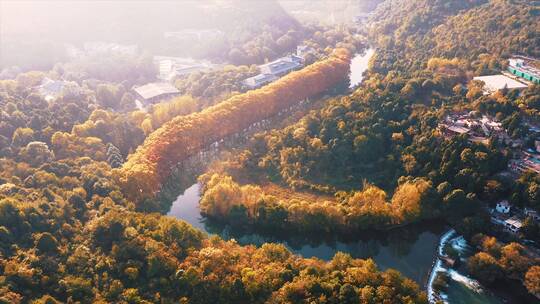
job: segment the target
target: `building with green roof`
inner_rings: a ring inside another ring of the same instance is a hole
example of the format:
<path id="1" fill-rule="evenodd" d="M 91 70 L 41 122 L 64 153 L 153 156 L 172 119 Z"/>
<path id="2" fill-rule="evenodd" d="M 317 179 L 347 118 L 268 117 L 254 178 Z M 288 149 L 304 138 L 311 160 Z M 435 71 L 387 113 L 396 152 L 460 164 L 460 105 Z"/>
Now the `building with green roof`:
<path id="1" fill-rule="evenodd" d="M 526 62 L 530 59 L 526 58 L 516 57 L 509 59 L 509 64 L 508 69 L 510 72 L 518 77 L 536 84 L 540 84 L 540 70 Z"/>

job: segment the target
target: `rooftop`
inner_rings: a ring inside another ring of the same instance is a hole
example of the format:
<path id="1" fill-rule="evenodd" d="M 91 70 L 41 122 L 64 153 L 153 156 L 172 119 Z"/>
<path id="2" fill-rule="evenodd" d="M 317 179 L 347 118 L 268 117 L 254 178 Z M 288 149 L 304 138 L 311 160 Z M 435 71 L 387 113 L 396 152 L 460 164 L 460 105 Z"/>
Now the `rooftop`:
<path id="1" fill-rule="evenodd" d="M 521 228 L 523 224 L 521 220 L 518 217 L 514 216 L 505 221 L 506 224 L 513 226 L 519 229 L 520 228 Z"/>
<path id="2" fill-rule="evenodd" d="M 290 56 L 283 57 L 269 63 L 262 65 L 259 67 L 263 73 L 277 74 L 295 69 L 301 66 L 302 58 L 295 55 L 288 55 Z"/>
<path id="3" fill-rule="evenodd" d="M 265 83 L 271 82 L 277 79 L 276 75 L 270 74 L 259 74 L 248 78 L 243 81 L 246 85 L 253 87 L 255 87 Z"/>
<path id="4" fill-rule="evenodd" d="M 537 68 L 530 63 L 534 61 L 539 62 L 536 60 L 531 58 L 519 56 L 515 56 L 517 57 L 510 58 L 509 61 L 509 65 L 512 67 L 522 71 L 527 72 L 532 75 L 534 75 L 540 77 L 540 69 Z"/>
<path id="5" fill-rule="evenodd" d="M 168 94 L 172 94 L 179 93 L 179 90 L 175 88 L 175 87 L 168 83 L 162 82 L 157 83 L 151 83 L 135 88 L 135 92 L 145 99 L 150 99 L 161 95 Z"/>
<path id="6" fill-rule="evenodd" d="M 449 125 L 451 126 L 447 126 L 447 129 L 453 132 L 461 134 L 467 133 L 471 130 L 468 128 L 462 127 L 455 125 Z"/>
<path id="7" fill-rule="evenodd" d="M 513 79 L 504 75 L 491 75 L 487 76 L 482 76 L 474 77 L 473 80 L 483 81 L 485 84 L 485 89 L 490 92 L 494 92 L 505 88 L 510 89 L 522 89 L 527 88 L 527 85 Z"/>
<path id="8" fill-rule="evenodd" d="M 510 206 L 509 202 L 507 200 L 503 200 L 499 202 L 498 205 L 508 207 Z"/>

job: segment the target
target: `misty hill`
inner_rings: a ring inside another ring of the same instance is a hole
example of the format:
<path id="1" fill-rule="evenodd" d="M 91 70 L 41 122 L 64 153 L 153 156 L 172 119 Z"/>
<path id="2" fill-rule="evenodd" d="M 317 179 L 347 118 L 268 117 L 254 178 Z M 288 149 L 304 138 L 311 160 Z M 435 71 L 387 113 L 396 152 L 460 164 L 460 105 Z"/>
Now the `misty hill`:
<path id="1" fill-rule="evenodd" d="M 381 48 L 375 67 L 379 72 L 396 69 L 412 71 L 424 67 L 431 57 L 462 58 L 472 62 L 478 59 L 499 61 L 515 53 L 538 57 L 540 53 L 539 44 L 540 32 L 537 20 L 540 7 L 532 1 L 483 0 L 461 1 L 424 0 L 416 1 L 390 0 L 379 6 L 372 17 L 371 39 Z M 380 65 L 384 62 L 392 62 L 392 66 Z"/>
<path id="2" fill-rule="evenodd" d="M 220 1 L 184 1 L 180 2 L 156 1 L 150 5 L 146 2 L 102 2 L 84 1 L 76 2 L 54 1 L 34 1 L 26 2 L 4 1 L 0 5 L 0 34 L 2 38 L 0 68 L 16 65 L 23 67 L 44 69 L 65 58 L 64 47 L 65 42 L 79 46 L 88 41 L 101 41 L 125 44 L 137 44 L 141 49 L 156 53 L 181 56 L 196 56 L 210 48 L 214 52 L 202 54 L 213 56 L 222 55 L 226 61 L 231 45 L 242 45 L 266 31 L 274 41 L 291 30 L 299 29 L 299 24 L 285 12 L 276 1 L 234 1 L 225 3 Z M 166 45 L 165 32 L 176 32 L 185 30 L 219 30 L 221 34 L 213 39 L 211 45 L 192 43 L 184 44 L 183 48 L 171 48 L 169 40 Z M 25 16 L 24 21 L 19 16 Z"/>

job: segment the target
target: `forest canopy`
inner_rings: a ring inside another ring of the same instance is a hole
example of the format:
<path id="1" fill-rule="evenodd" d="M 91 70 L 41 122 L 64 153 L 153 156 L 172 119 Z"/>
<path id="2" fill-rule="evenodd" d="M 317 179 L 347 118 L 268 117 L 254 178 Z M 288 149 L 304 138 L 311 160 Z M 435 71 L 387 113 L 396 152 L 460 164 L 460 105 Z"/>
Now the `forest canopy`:
<path id="1" fill-rule="evenodd" d="M 178 162 L 198 153 L 202 148 L 243 130 L 253 124 L 277 114 L 281 111 L 304 99 L 321 93 L 344 81 L 349 71 L 350 54 L 345 50 L 339 49 L 327 58 L 306 67 L 301 70 L 293 72 L 262 88 L 238 95 L 200 112 L 182 117 L 177 117 L 149 135 L 142 146 L 128 158 L 122 169 L 116 171 L 120 183 L 123 187 L 126 195 L 139 202 L 144 198 L 152 198 L 159 189 L 161 184 L 169 177 L 172 168 L 176 166 Z"/>

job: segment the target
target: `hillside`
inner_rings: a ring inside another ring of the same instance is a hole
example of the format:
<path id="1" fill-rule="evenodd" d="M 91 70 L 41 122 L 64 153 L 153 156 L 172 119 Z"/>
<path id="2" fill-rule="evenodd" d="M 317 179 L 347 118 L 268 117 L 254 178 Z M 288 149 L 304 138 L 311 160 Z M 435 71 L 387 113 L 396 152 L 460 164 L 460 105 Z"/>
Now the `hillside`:
<path id="1" fill-rule="evenodd" d="M 215 142 L 219 141 L 240 132 L 253 124 L 269 118 L 305 99 L 324 92 L 344 81 L 349 70 L 350 53 L 343 49 L 338 49 L 327 58 L 299 70 L 295 71 L 264 87 L 235 96 L 202 111 L 188 116 L 178 117 L 168 122 L 152 133 L 123 166 L 122 170 L 117 172 L 119 181 L 123 186 L 125 193 L 134 200 L 142 202 L 144 198 L 150 198 L 154 197 L 175 166 L 180 162 L 198 153 L 204 148 Z"/>
<path id="2" fill-rule="evenodd" d="M 61 1 L 30 1 L 26 2 L 4 1 L 0 4 L 0 34 L 3 42 L 0 46 L 0 69 L 18 65 L 24 72 L 31 69 L 48 70 L 57 62 L 70 60 L 64 44 L 70 44 L 80 47 L 86 42 L 98 41 L 113 42 L 125 45 L 137 45 L 141 53 L 149 52 L 163 55 L 205 58 L 217 61 L 249 64 L 263 62 L 265 58 L 272 58 L 291 50 L 293 43 L 302 38 L 301 26 L 295 19 L 290 17 L 276 1 L 237 1 L 228 2 L 216 1 L 186 1 L 180 6 L 176 3 L 168 1 L 157 1 L 151 4 L 136 1 L 130 4 L 128 10 L 123 2 L 98 2 L 81 1 L 67 5 Z M 181 41 L 167 40 L 164 32 L 176 32 L 186 30 L 209 30 L 221 30 L 219 37 L 202 41 L 197 40 Z M 32 27 L 15 17 L 22 13 L 34 23 Z M 276 41 L 281 38 L 289 43 L 277 46 Z M 37 49 L 42 54 L 38 59 L 34 54 Z M 87 16 L 99 15 L 98 19 Z"/>
<path id="3" fill-rule="evenodd" d="M 202 177 L 204 193 L 201 202 L 202 211 L 209 216 L 234 225 L 241 225 L 275 231 L 322 233 L 359 233 L 365 229 L 379 229 L 436 218 L 447 222 L 469 239 L 476 234 L 490 234 L 494 231 L 485 208 L 508 196 L 514 205 L 539 210 L 540 205 L 535 195 L 539 180 L 532 174 L 525 174 L 518 180 L 501 177 L 514 152 L 495 138 L 487 138 L 484 144 L 470 140 L 469 135 L 445 136 L 439 122 L 452 113 L 473 113 L 478 116 L 496 117 L 513 137 L 530 141 L 533 135 L 522 125 L 538 107 L 533 101 L 540 98 L 538 87 L 532 85 L 520 96 L 516 91 L 504 90 L 491 95 L 482 95 L 482 90 L 470 82 L 472 76 L 497 73 L 506 66 L 507 58 L 514 53 L 538 56 L 538 7 L 523 1 L 389 1 L 379 7 L 373 16 L 369 34 L 377 50 L 362 86 L 349 96 L 335 99 L 320 110 L 311 113 L 294 125 L 254 136 L 250 146 L 238 157 L 226 160 Z M 525 274 L 538 261 L 523 257 L 523 268 L 516 272 L 501 262 L 499 280 L 514 278 L 523 281 Z M 271 195 L 263 190 L 273 183 L 275 188 L 284 187 L 300 191 L 297 198 L 275 192 Z M 305 195 L 306 190 L 312 195 L 334 196 L 333 200 L 314 200 Z M 536 233 L 523 232 L 530 238 L 539 239 Z M 518 249 L 515 257 L 525 255 L 525 250 Z M 529 222 L 531 228 L 533 232 L 539 225 Z M 476 269 L 475 275 L 485 271 Z"/>
<path id="4" fill-rule="evenodd" d="M 538 56 L 538 40 L 540 36 L 540 29 L 537 21 L 539 6 L 527 1 L 508 1 L 504 0 L 490 1 L 481 0 L 473 1 L 408 1 L 392 0 L 379 7 L 374 14 L 370 35 L 380 49 L 378 56 L 379 60 L 375 62 L 374 71 L 385 72 L 394 69 L 409 73 L 423 69 L 431 57 L 439 57 L 452 58 L 457 57 L 465 59 L 472 64 L 485 64 L 476 60 L 494 60 L 498 62 L 514 53 L 534 56 Z"/>
<path id="5" fill-rule="evenodd" d="M 467 294 L 448 291 L 458 286 L 474 296 L 499 296 L 502 303 L 515 294 L 514 303 L 534 303 L 540 296 L 540 222 L 532 217 L 540 208 L 540 149 L 540 85 L 486 92 L 481 81 L 472 81 L 473 76 L 500 73 L 513 53 L 539 57 L 539 2 L 515 0 L 388 0 L 377 6 L 365 28 L 301 24 L 275 1 L 233 1 L 139 2 L 82 2 L 70 7 L 67 2 L 23 3 L 17 10 L 4 10 L 6 0 L 1 2 L 2 65 L 22 64 L 22 69 L 41 68 L 48 71 L 17 72 L 13 79 L 0 80 L 0 304 L 106 304 L 306 303 L 351 304 L 428 304 L 435 294 L 459 302 L 472 302 Z M 138 42 L 154 54 L 165 50 L 181 57 L 196 53 L 207 59 L 238 65 L 176 80 L 186 94 L 142 110 L 135 108 L 130 84 L 152 81 L 151 59 L 118 61 L 112 56 L 91 65 L 105 68 L 88 75 L 75 65 L 76 79 L 65 73 L 57 47 L 65 42 L 80 43 L 93 38 L 125 43 Z M 254 65 L 294 49 L 300 42 L 313 48 L 310 64 L 257 89 L 245 91 L 237 82 L 257 72 Z M 187 191 L 174 201 L 156 201 L 164 185 L 173 187 L 191 178 L 174 167 L 213 145 L 223 151 Z M 365 40 L 376 50 L 361 84 L 351 92 L 345 89 L 352 54 L 347 50 L 362 49 Z M 206 39 L 202 45 L 165 42 L 163 32 L 217 28 L 227 34 L 224 39 Z M 436 294 L 424 291 L 427 272 L 441 259 L 461 261 L 461 265 L 433 272 Z M 306 1 L 296 7 L 323 11 L 328 3 L 338 12 L 357 4 Z M 493 216 L 523 224 L 514 232 L 498 227 Z M 305 110 L 291 111 L 301 100 L 322 96 Z M 500 204 L 511 206 L 512 213 L 500 215 L 490 211 Z M 180 207 L 178 213 L 160 214 L 155 210 L 168 205 Z M 253 134 L 254 125 L 264 120 L 268 130 Z M 66 88 L 52 95 L 43 83 Z M 359 3 L 373 8 L 379 0 L 366 0 Z M 517 165 L 533 165 L 536 158 L 538 172 Z M 452 233 L 457 243 L 442 241 Z M 229 138 L 231 147 L 218 143 Z M 270 123 L 279 115 L 280 126 Z M 344 19 L 353 12 L 341 12 Z M 395 269 L 408 273 L 408 279 Z"/>

